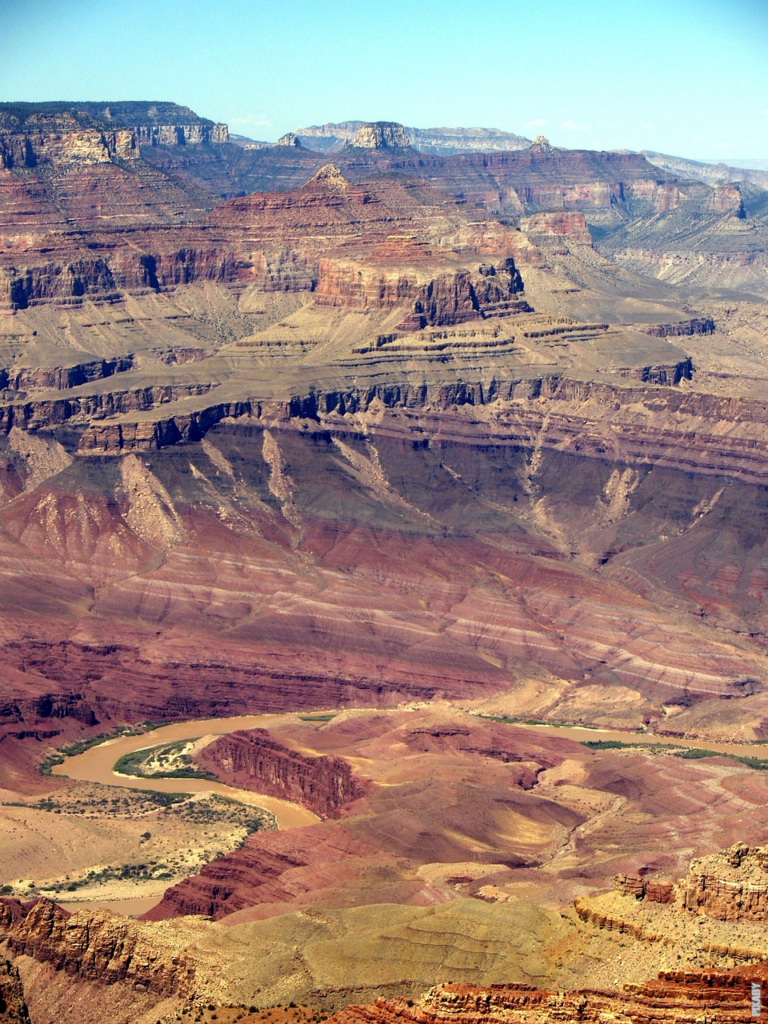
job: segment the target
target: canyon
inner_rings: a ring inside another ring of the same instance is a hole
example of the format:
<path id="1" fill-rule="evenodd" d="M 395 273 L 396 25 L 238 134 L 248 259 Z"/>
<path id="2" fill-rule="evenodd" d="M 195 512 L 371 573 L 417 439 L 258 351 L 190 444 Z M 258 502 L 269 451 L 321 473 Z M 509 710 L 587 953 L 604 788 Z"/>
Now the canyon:
<path id="1" fill-rule="evenodd" d="M 746 1018 L 749 986 L 764 970 L 767 693 L 768 281 L 768 196 L 757 178 L 709 181 L 637 153 L 572 151 L 478 129 L 422 132 L 391 122 L 328 124 L 261 147 L 233 142 L 226 126 L 171 103 L 0 104 L 0 1019 L 89 1024 L 106 1007 L 114 1023 L 169 1021 L 238 1007 L 243 1020 L 296 1001 L 335 1021 L 549 1020 Z M 164 794 L 57 774 L 63 755 L 135 731 L 137 745 L 153 748 L 153 727 L 190 722 Z M 172 786 L 213 777 L 249 797 L 288 801 L 311 819 L 285 830 Z M 193 721 L 255 715 L 220 734 Z M 551 727 L 589 727 L 585 743 Z"/>

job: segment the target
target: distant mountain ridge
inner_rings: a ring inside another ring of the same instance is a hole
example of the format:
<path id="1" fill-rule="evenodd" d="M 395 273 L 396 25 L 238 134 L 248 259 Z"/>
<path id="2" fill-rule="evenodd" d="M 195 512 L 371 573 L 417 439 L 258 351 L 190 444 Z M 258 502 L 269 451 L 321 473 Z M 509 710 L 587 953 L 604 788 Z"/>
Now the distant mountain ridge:
<path id="1" fill-rule="evenodd" d="M 530 147 L 532 141 L 517 134 L 496 129 L 480 128 L 446 127 L 420 128 L 402 126 L 411 146 L 422 152 L 434 155 L 451 155 L 464 152 L 482 152 L 524 150 Z M 304 147 L 325 153 L 337 152 L 346 144 L 350 144 L 360 129 L 371 122 L 353 120 L 301 128 L 292 133 Z"/>
<path id="2" fill-rule="evenodd" d="M 43 129 L 47 130 L 100 129 L 130 128 L 134 130 L 140 143 L 152 145 L 183 145 L 187 143 L 213 143 L 220 144 L 228 142 L 228 126 L 202 117 L 187 107 L 165 101 L 73 101 L 46 101 L 42 102 L 0 102 L 0 131 L 17 132 Z"/>
<path id="3" fill-rule="evenodd" d="M 768 187 L 768 170 L 735 166 L 730 166 L 724 163 L 708 163 L 656 152 L 643 150 L 642 154 L 651 163 L 671 173 L 682 174 L 695 178 L 707 184 L 722 184 L 732 182 L 747 182 L 759 185 L 765 188 Z"/>

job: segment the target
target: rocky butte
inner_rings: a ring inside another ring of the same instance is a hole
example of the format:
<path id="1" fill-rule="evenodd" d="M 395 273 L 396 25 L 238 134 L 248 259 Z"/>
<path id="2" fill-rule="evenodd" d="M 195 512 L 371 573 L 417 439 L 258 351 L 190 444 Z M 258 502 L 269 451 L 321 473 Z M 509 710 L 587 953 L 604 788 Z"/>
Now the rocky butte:
<path id="1" fill-rule="evenodd" d="M 52 1022 L 255 1019 L 277 1005 L 287 1024 L 311 1017 L 380 1021 L 735 1020 L 749 1016 L 749 986 L 763 977 L 765 956 L 768 696 L 768 396 L 766 392 L 768 195 L 756 178 L 732 180 L 634 153 L 567 150 L 479 129 L 413 129 L 389 122 L 331 124 L 248 149 L 232 141 L 225 126 L 173 103 L 0 104 L 0 1018 Z M 301 817 L 290 829 L 253 810 L 261 799 Z M 113 774 L 118 749 L 128 768 Z"/>

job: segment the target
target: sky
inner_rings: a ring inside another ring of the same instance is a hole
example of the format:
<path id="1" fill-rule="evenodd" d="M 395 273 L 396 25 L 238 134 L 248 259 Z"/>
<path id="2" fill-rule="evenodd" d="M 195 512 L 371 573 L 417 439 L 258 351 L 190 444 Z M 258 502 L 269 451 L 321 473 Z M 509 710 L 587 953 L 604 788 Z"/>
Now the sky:
<path id="1" fill-rule="evenodd" d="M 696 159 L 768 159 L 768 0 L 537 0 L 476 4 L 427 0 L 217 0 L 0 0 L 0 100 L 171 100 L 188 106 L 204 117 L 228 123 L 231 131 L 269 142 L 298 127 L 348 119 L 396 121 L 417 127 L 478 126 L 498 128 L 527 136 L 546 135 L 555 146 L 597 149 L 649 149 Z"/>

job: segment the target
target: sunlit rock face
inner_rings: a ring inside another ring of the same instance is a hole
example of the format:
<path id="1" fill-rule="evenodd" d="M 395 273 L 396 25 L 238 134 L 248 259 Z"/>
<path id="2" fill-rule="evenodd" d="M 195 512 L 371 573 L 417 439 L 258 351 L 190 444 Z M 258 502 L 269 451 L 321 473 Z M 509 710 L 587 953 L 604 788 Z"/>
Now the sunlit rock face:
<path id="1" fill-rule="evenodd" d="M 559 150 L 540 139 L 525 148 L 448 155 L 418 152 L 418 139 L 397 123 L 351 124 L 333 157 L 290 143 L 246 151 L 228 142 L 225 128 L 169 104 L 95 104 L 83 109 L 0 112 L 0 788 L 13 796 L 2 815 L 38 815 L 25 856 L 44 858 L 38 796 L 79 786 L 36 769 L 56 747 L 128 724 L 274 712 L 266 726 L 200 742 L 196 762 L 231 785 L 295 802 L 321 819 L 309 827 L 236 836 L 224 855 L 181 873 L 140 925 L 88 910 L 71 915 L 47 901 L 7 901 L 1 931 L 19 974 L 0 968 L 8 1006 L 34 992 L 33 1018 L 79 1020 L 73 1007 L 90 985 L 111 986 L 115 1020 L 158 1019 L 190 1001 L 316 999 L 325 1011 L 387 997 L 344 1018 L 433 1020 L 599 1018 L 618 1012 L 611 987 L 628 982 L 636 1019 L 687 1020 L 713 991 L 740 1021 L 746 975 L 704 972 L 764 956 L 757 932 L 766 914 L 761 845 L 768 823 L 764 774 L 706 747 L 768 739 L 767 586 L 768 395 L 760 361 L 765 332 L 765 197 L 755 182 L 708 184 L 658 169 L 636 154 Z M 308 968 L 272 981 L 264 951 L 328 944 Z M 609 729 L 611 746 L 591 750 L 556 724 Z M 490 984 L 540 979 L 541 989 L 456 987 L 418 994 L 450 978 Z M 702 752 L 622 746 L 636 738 L 695 744 Z M 667 960 L 679 955 L 692 971 L 647 982 Z M 634 943 L 621 969 L 611 942 Z M 389 971 L 388 941 L 406 950 Z M 456 964 L 444 950 L 468 934 Z"/>

